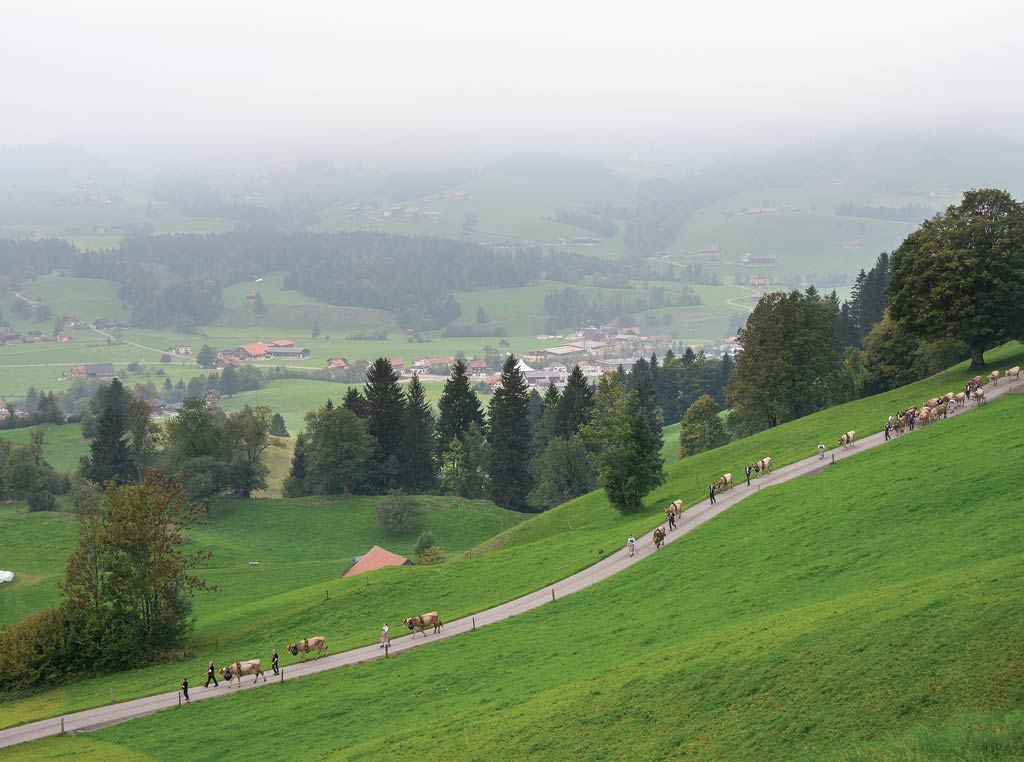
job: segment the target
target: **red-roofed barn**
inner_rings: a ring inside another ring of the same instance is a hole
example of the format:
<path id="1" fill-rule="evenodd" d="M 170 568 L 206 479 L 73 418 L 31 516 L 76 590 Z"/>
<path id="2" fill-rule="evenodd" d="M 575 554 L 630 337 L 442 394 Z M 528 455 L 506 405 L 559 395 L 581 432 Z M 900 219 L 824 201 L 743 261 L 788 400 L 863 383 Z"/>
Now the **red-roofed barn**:
<path id="1" fill-rule="evenodd" d="M 347 577 L 385 567 L 411 565 L 411 561 L 399 555 L 375 545 L 363 556 L 342 576 Z"/>

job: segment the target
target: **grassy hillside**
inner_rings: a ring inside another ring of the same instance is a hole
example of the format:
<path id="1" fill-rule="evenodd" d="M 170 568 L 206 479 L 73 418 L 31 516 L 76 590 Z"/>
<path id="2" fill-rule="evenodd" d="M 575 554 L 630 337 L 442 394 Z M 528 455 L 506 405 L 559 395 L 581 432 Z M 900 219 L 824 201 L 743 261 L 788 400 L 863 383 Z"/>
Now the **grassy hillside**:
<path id="1" fill-rule="evenodd" d="M 89 454 L 89 442 L 82 438 L 82 429 L 80 424 L 53 425 L 47 424 L 36 426 L 0 431 L 0 436 L 19 444 L 28 442 L 32 432 L 40 431 L 44 433 L 43 453 L 47 461 L 59 472 L 70 472 L 78 466 L 80 456 Z"/>
<path id="2" fill-rule="evenodd" d="M 963 366 L 894 392 L 836 407 L 704 454 L 667 464 L 668 482 L 649 496 L 645 513 L 622 518 L 610 507 L 602 492 L 595 492 L 518 525 L 473 550 L 472 554 L 442 567 L 384 570 L 362 580 L 331 580 L 328 573 L 312 575 L 293 569 L 278 594 L 253 597 L 251 590 L 224 606 L 214 606 L 201 615 L 195 642 L 197 654 L 185 664 L 160 665 L 149 669 L 87 680 L 34 699 L 12 702 L 0 722 L 8 724 L 101 703 L 113 687 L 122 699 L 167 689 L 184 667 L 198 674 L 205 658 L 235 659 L 239 652 L 257 654 L 268 651 L 270 646 L 313 628 L 328 635 L 334 650 L 372 642 L 381 621 L 400 618 L 425 607 L 442 609 L 447 619 L 468 614 L 563 578 L 593 563 L 609 550 L 620 546 L 628 534 L 644 535 L 654 525 L 662 507 L 677 496 L 689 505 L 703 499 L 707 482 L 725 471 L 738 472 L 746 462 L 770 454 L 778 466 L 813 454 L 820 438 L 831 444 L 836 433 L 853 427 L 863 434 L 881 427 L 886 412 L 961 385 L 973 373 Z M 1024 359 L 1021 345 L 1015 344 L 991 353 L 991 359 L 1000 369 Z M 955 417 L 905 440 L 925 439 L 959 419 Z M 234 543 L 239 563 L 261 545 Z M 301 522 L 306 509 L 284 500 L 291 508 L 288 518 Z M 239 525 L 234 537 L 247 535 L 248 529 Z M 287 548 L 297 554 L 301 545 L 297 540 Z M 275 527 L 285 526 L 281 514 L 274 519 Z M 238 570 L 243 577 L 250 572 L 241 565 Z"/>
<path id="3" fill-rule="evenodd" d="M 330 672 L 194 708 L 176 709 L 79 737 L 54 739 L 8 752 L 8 758 L 49 759 L 72 753 L 136 754 L 145 759 L 170 759 L 191 753 L 275 760 L 301 758 L 339 760 L 384 757 L 432 738 L 443 745 L 445 759 L 492 758 L 508 754 L 541 759 L 778 759 L 797 760 L 1018 759 L 1024 754 L 1024 636 L 1024 602 L 1018 590 L 1024 559 L 1020 538 L 1024 525 L 1015 491 L 998 487 L 1024 466 L 1016 422 L 1024 415 L 1024 398 L 1016 396 L 839 463 L 819 475 L 758 493 L 681 541 L 609 581 L 514 620 L 389 660 Z M 246 746 L 217 729 L 232 726 L 267 728 L 296 713 L 319 732 L 276 734 L 274 743 Z M 956 452 L 956 471 L 934 469 Z"/>

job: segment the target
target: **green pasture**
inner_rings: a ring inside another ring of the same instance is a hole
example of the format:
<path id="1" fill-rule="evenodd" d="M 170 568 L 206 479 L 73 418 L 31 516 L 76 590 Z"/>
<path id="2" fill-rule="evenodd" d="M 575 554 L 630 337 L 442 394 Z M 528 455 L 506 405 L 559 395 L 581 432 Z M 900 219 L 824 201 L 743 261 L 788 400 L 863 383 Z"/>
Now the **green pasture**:
<path id="1" fill-rule="evenodd" d="M 80 457 L 89 453 L 89 442 L 83 439 L 81 425 L 76 423 L 60 425 L 47 424 L 17 429 L 0 430 L 0 436 L 8 439 L 17 444 L 27 443 L 32 432 L 40 431 L 44 432 L 44 442 L 43 451 L 45 459 L 59 472 L 69 472 L 77 468 Z"/>
<path id="2" fill-rule="evenodd" d="M 379 577 L 339 579 L 357 557 L 376 544 L 411 558 L 420 532 L 432 530 L 447 554 L 457 555 L 523 520 L 525 515 L 500 509 L 488 502 L 430 496 L 418 498 L 426 510 L 406 535 L 380 529 L 374 516 L 377 497 L 319 497 L 284 500 L 222 500 L 211 503 L 209 522 L 189 530 L 194 543 L 211 549 L 214 557 L 202 576 L 219 590 L 198 593 L 194 604 L 198 622 L 192 655 L 186 663 L 162 664 L 136 687 L 116 675 L 79 682 L 51 693 L 67 706 L 89 706 L 97 689 L 123 697 L 158 691 L 169 676 L 209 658 L 228 661 L 227 652 L 241 650 L 261 652 L 303 636 L 294 630 L 313 626 L 294 619 L 294 610 L 323 605 L 333 606 L 336 595 L 348 593 L 346 604 L 378 617 L 358 601 L 379 584 Z M 0 567 L 16 571 L 16 582 L 0 589 L 0 625 L 7 625 L 36 610 L 57 602 L 56 580 L 63 574 L 65 561 L 75 541 L 77 525 L 74 515 L 58 513 L 25 514 L 23 504 L 0 505 L 0 533 L 4 538 Z M 345 626 L 328 630 L 334 652 L 344 643 L 358 642 L 372 635 Z M 4 711 L 5 725 L 23 721 L 38 710 L 39 696 L 8 704 L 20 706 L 20 716 Z M 258 596 L 261 613 L 251 616 L 244 610 Z M 407 615 L 397 611 L 380 612 L 397 621 Z"/>
<path id="3" fill-rule="evenodd" d="M 1024 448 L 1016 434 L 1024 399 L 1017 395 L 831 466 L 820 474 L 760 492 L 656 555 L 644 537 L 640 549 L 649 558 L 604 583 L 501 624 L 387 660 L 340 669 L 194 707 L 177 708 L 81 736 L 54 738 L 0 754 L 0 759 L 55 759 L 72 754 L 162 760 L 198 754 L 263 760 L 384 758 L 432 739 L 443 739 L 444 759 L 483 759 L 509 755 L 540 759 L 1010 760 L 1024 757 L 1024 691 L 1021 687 L 1024 552 L 1019 541 L 1024 525 L 1016 493 L 998 486 L 1024 466 Z M 536 539 L 516 550 L 523 564 L 540 544 L 575 553 L 574 529 L 537 534 L 532 526 L 555 513 L 600 515 L 592 495 L 511 530 Z M 223 727 L 267 728 L 295 715 L 320 732 L 277 734 L 273 743 L 242 744 Z M 429 588 L 430 605 L 444 611 L 477 558 L 429 571 L 450 574 L 445 590 Z M 403 570 L 389 570 L 371 581 L 364 600 L 372 610 L 379 590 L 396 584 Z M 955 452 L 956 468 L 937 490 L 935 463 L 946 463 Z M 652 516 L 613 520 L 617 537 Z M 485 587 L 492 576 L 477 568 L 471 579 Z M 168 671 L 165 688 L 175 687 L 179 671 Z M 368 616 L 367 631 L 382 618 Z"/>
<path id="4" fill-rule="evenodd" d="M 378 213 L 352 212 L 347 202 L 321 213 L 321 223 L 312 229 L 321 231 L 370 230 L 411 235 L 424 234 L 489 243 L 509 242 L 518 243 L 530 241 L 541 245 L 558 244 L 559 240 L 577 237 L 598 237 L 603 239 L 600 244 L 589 246 L 567 244 L 565 248 L 596 256 L 615 258 L 625 256 L 627 252 L 623 239 L 624 223 L 618 220 L 619 234 L 607 239 L 582 228 L 554 222 L 557 209 L 573 210 L 584 209 L 595 202 L 628 206 L 632 204 L 629 188 L 566 187 L 555 183 L 496 173 L 485 173 L 445 192 L 401 203 L 402 208 L 415 207 L 428 216 L 407 216 L 400 210 L 385 218 Z M 475 230 L 467 232 L 462 227 L 466 211 L 473 211 L 479 221 Z M 451 191 L 464 191 L 467 195 L 461 198 L 450 195 Z"/>
<path id="5" fill-rule="evenodd" d="M 744 464 L 769 454 L 778 466 L 812 455 L 820 439 L 832 446 L 838 432 L 856 428 L 861 436 L 879 430 L 887 412 L 959 386 L 974 373 L 964 365 L 896 391 L 836 407 L 702 454 L 666 464 L 667 482 L 649 495 L 645 511 L 624 518 L 611 508 L 602 491 L 595 492 L 530 519 L 477 546 L 472 553 L 442 566 L 384 570 L 356 580 L 331 579 L 339 564 L 306 554 L 302 540 L 280 541 L 288 560 L 299 566 L 308 562 L 317 574 L 290 576 L 291 585 L 228 599 L 223 605 L 207 607 L 206 597 L 197 602 L 199 625 L 193 644 L 195 655 L 184 663 L 160 664 L 147 669 L 88 679 L 34 697 L 9 702 L 10 708 L 0 720 L 11 724 L 105 702 L 112 687 L 122 699 L 172 688 L 184 669 L 197 676 L 208 657 L 223 660 L 260 655 L 297 632 L 325 634 L 336 650 L 372 642 L 381 621 L 397 619 L 411 611 L 439 609 L 447 620 L 466 615 L 558 580 L 588 566 L 623 544 L 630 532 L 644 537 L 661 517 L 661 508 L 677 497 L 689 506 L 704 499 L 707 483 L 725 471 L 739 472 Z M 887 445 L 887 452 L 870 455 L 887 467 L 905 442 L 924 441 L 945 431 L 984 431 L 982 421 L 998 419 L 1001 441 L 1007 441 L 1004 426 L 1011 426 L 1019 397 L 990 406 L 991 411 L 1006 410 L 1001 416 L 958 416 Z M 269 502 L 289 509 L 294 521 L 282 520 L 282 514 L 257 514 L 268 501 L 246 503 L 246 521 L 270 515 L 278 532 L 297 525 L 298 537 L 309 538 L 320 530 L 302 525 L 308 506 L 322 499 L 326 506 L 336 504 L 336 498 Z M 1022 361 L 1024 349 L 1017 343 L 989 353 L 992 366 L 1002 368 Z M 237 560 L 262 560 L 261 545 L 242 545 L 235 540 L 249 530 L 238 524 L 232 541 Z M 902 493 L 903 466 L 879 479 L 876 465 L 871 487 Z M 935 489 L 907 491 L 924 499 L 944 499 L 948 491 Z M 955 449 L 945 435 L 941 440 L 945 452 L 979 451 L 981 444 Z M 699 574 L 730 580 L 730 565 Z M 714 553 L 726 553 L 731 544 L 724 539 L 715 545 Z M 985 481 L 972 477 L 965 482 L 972 490 Z M 673 572 L 670 579 L 697 581 Z M 785 551 L 764 556 L 786 558 Z M 238 566 L 238 573 L 245 575 L 249 567 Z M 949 474 L 950 484 L 956 484 L 956 473 Z M 924 471 L 934 477 L 934 467 Z"/>

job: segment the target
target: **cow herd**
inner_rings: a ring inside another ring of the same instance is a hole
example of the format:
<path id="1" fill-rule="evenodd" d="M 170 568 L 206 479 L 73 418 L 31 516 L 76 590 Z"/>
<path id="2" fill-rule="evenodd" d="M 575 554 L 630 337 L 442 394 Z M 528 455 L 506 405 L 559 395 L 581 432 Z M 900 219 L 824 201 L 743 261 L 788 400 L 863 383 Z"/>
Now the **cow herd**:
<path id="1" fill-rule="evenodd" d="M 266 683 L 266 677 L 261 667 L 261 659 L 252 659 L 243 661 L 237 661 L 220 669 L 220 674 L 230 687 L 232 680 L 237 680 L 240 688 L 242 676 L 254 675 L 254 684 L 261 676 Z M 315 660 L 327 653 L 326 639 L 322 636 L 313 636 L 287 645 L 285 650 L 293 656 L 300 656 L 301 662 L 305 661 L 306 656 L 312 653 Z M 406 618 L 403 623 L 413 632 L 413 638 L 417 632 L 422 632 L 426 637 L 428 628 L 433 628 L 433 632 L 437 634 L 443 626 L 438 613 L 434 611 L 418 616 Z"/>

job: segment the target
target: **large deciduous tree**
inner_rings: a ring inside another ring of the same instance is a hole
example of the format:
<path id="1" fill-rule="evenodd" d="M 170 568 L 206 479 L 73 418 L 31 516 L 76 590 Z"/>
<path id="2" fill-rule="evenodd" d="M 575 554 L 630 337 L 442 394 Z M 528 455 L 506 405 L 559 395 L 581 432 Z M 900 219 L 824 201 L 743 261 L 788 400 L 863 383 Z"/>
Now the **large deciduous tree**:
<path id="1" fill-rule="evenodd" d="M 322 493 L 347 493 L 361 488 L 366 482 L 374 451 L 374 439 L 365 431 L 365 423 L 344 407 L 336 407 L 328 402 L 326 406 L 306 414 L 305 442 L 302 448 L 304 473 L 303 485 L 305 492 Z"/>
<path id="2" fill-rule="evenodd" d="M 227 487 L 243 498 L 251 497 L 252 492 L 266 488 L 269 469 L 262 459 L 264 453 L 268 448 L 281 445 L 270 436 L 272 410 L 266 406 L 251 407 L 246 404 L 242 410 L 230 414 L 223 425 L 223 440 L 227 444 L 225 480 Z"/>
<path id="3" fill-rule="evenodd" d="M 965 192 L 963 201 L 924 223 L 902 243 L 893 255 L 893 270 L 889 289 L 891 317 L 919 336 L 928 339 L 956 338 L 970 347 L 972 366 L 984 365 L 984 351 L 1010 339 L 1024 337 L 1024 206 L 1003 190 L 983 189 Z"/>
<path id="4" fill-rule="evenodd" d="M 718 415 L 719 407 L 710 396 L 704 395 L 691 405 L 682 418 L 680 433 L 680 458 L 700 453 L 728 443 L 729 437 Z"/>
<path id="5" fill-rule="evenodd" d="M 763 296 L 738 334 L 743 351 L 738 355 L 735 368 L 730 377 L 726 397 L 733 410 L 730 422 L 741 433 L 750 434 L 811 413 L 843 400 L 846 389 L 842 376 L 841 349 L 836 332 L 836 320 L 832 304 L 827 300 L 809 299 L 798 290 L 789 293 L 773 292 Z"/>
<path id="6" fill-rule="evenodd" d="M 660 428 L 652 429 L 650 415 L 638 390 L 627 392 L 620 374 L 608 374 L 600 379 L 595 394 L 595 415 L 590 425 L 585 428 L 584 435 L 596 457 L 598 480 L 613 505 L 623 514 L 639 511 L 643 506 L 643 499 L 650 490 L 663 483 L 666 477 L 660 452 L 662 439 Z"/>
<path id="7" fill-rule="evenodd" d="M 510 354 L 503 364 L 500 382 L 489 403 L 488 416 L 489 421 L 488 440 L 491 449 L 490 476 L 490 497 L 494 502 L 503 507 L 515 510 L 527 510 L 526 498 L 530 490 L 532 481 L 529 469 L 532 435 L 529 417 L 529 399 L 527 383 L 514 355 Z"/>

